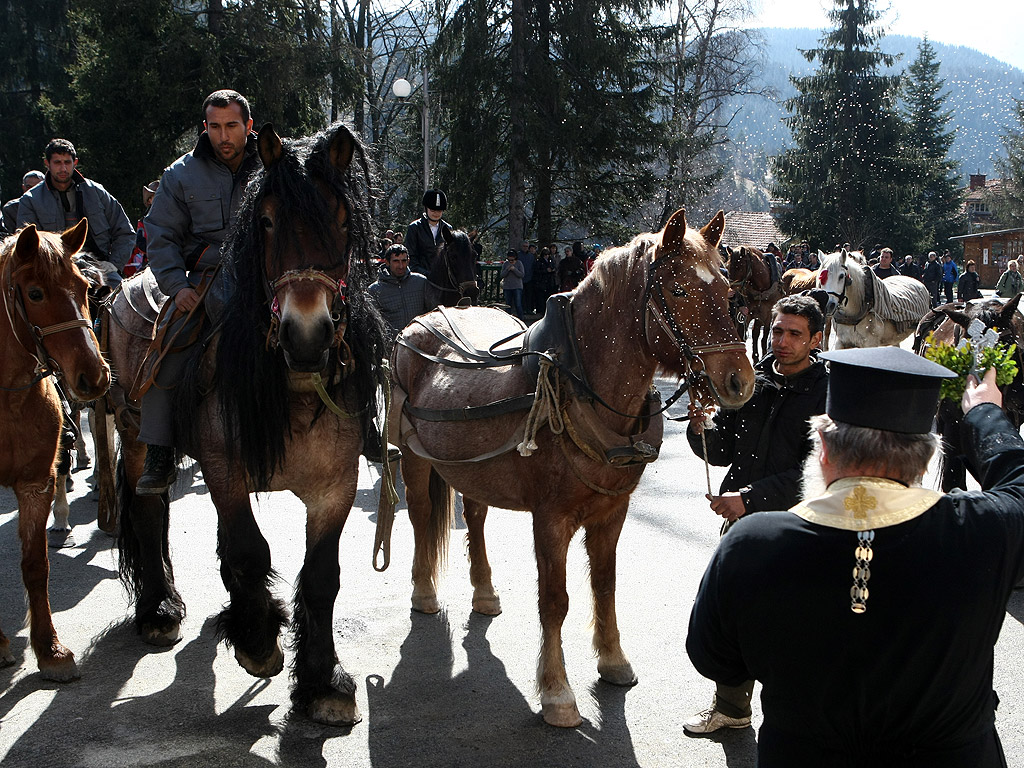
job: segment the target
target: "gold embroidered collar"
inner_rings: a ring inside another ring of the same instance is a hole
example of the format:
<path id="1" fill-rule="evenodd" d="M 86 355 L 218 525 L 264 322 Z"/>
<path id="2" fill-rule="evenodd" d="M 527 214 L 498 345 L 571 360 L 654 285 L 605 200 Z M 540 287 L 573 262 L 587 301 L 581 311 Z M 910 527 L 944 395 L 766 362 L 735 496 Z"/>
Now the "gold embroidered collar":
<path id="1" fill-rule="evenodd" d="M 894 481 L 875 477 L 847 477 L 835 481 L 829 485 L 825 495 L 802 502 L 789 510 L 809 522 L 833 528 L 854 531 L 864 531 L 896 525 L 917 517 L 933 506 L 943 496 L 939 492 L 919 487 L 907 487 Z"/>

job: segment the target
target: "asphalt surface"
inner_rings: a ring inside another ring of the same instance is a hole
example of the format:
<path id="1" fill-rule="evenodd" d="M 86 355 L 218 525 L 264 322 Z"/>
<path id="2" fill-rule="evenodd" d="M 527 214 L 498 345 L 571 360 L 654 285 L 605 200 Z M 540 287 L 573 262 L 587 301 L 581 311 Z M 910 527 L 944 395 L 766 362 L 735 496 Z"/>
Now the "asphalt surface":
<path id="1" fill-rule="evenodd" d="M 155 766 L 331 766 L 389 768 L 396 766 L 586 766 L 596 768 L 679 766 L 754 766 L 760 707 L 755 699 L 754 727 L 697 738 L 685 736 L 681 721 L 710 704 L 713 686 L 694 671 L 683 648 L 687 618 L 701 574 L 718 540 L 718 520 L 707 509 L 704 465 L 692 456 L 678 424 L 669 423 L 661 459 L 649 468 L 634 496 L 619 546 L 618 612 L 623 644 L 640 680 L 628 690 L 599 682 L 590 641 L 590 594 L 582 541 L 574 540 L 569 561 L 570 611 L 564 626 L 564 656 L 585 723 L 564 731 L 542 723 L 534 679 L 540 638 L 530 518 L 524 513 L 493 510 L 487 521 L 489 550 L 504 613 L 491 619 L 473 614 L 462 530 L 453 530 L 450 562 L 439 594 L 446 608 L 436 617 L 410 612 L 411 527 L 401 506 L 395 524 L 391 569 L 379 574 L 370 567 L 379 477 L 374 467 L 362 465 L 359 494 L 341 542 L 342 586 L 335 608 L 334 632 L 338 656 L 357 681 L 362 722 L 348 729 L 322 726 L 290 712 L 287 673 L 266 681 L 249 677 L 215 636 L 213 619 L 226 599 L 215 556 L 216 516 L 199 472 L 182 470 L 172 507 L 171 540 L 178 585 L 189 609 L 179 644 L 165 651 L 144 645 L 134 631 L 125 592 L 117 578 L 116 550 L 111 539 L 95 527 L 96 506 L 87 489 L 88 471 L 76 473 L 71 515 L 75 546 L 51 550 L 51 600 L 58 634 L 78 656 L 82 679 L 62 685 L 41 680 L 20 623 L 24 617 L 15 500 L 8 489 L 0 489 L 0 617 L 18 663 L 0 671 L 0 761 L 4 768 Z M 995 686 L 1001 700 L 996 722 L 1011 765 L 1024 765 L 1024 656 L 1024 593 L 1016 592 L 1011 602 L 996 655 Z M 291 493 L 261 495 L 256 515 L 273 552 L 278 594 L 289 599 L 304 548 L 304 512 Z M 711 483 L 716 490 L 724 470 L 712 468 Z M 955 574 L 936 574 L 936 589 Z"/>

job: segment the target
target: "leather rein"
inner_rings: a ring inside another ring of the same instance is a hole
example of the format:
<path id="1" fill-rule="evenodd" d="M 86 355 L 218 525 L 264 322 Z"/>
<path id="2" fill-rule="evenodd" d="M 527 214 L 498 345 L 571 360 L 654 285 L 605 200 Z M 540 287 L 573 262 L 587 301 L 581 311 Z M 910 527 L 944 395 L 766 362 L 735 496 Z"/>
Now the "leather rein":
<path id="1" fill-rule="evenodd" d="M 20 287 L 14 281 L 14 277 L 21 271 L 28 268 L 31 264 L 25 264 L 12 271 L 9 259 L 4 268 L 3 304 L 6 316 L 14 337 L 22 347 L 36 362 L 33 379 L 25 386 L 13 388 L 0 387 L 4 391 L 23 391 L 33 386 L 44 378 L 52 375 L 59 380 L 63 374 L 58 364 L 48 353 L 44 340 L 46 336 L 77 328 L 91 328 L 92 324 L 88 318 L 80 317 L 73 320 L 42 327 L 33 324 L 28 318 Z M 19 335 L 15 319 L 15 313 L 32 334 L 31 346 Z M 14 310 L 12 314 L 12 303 Z"/>

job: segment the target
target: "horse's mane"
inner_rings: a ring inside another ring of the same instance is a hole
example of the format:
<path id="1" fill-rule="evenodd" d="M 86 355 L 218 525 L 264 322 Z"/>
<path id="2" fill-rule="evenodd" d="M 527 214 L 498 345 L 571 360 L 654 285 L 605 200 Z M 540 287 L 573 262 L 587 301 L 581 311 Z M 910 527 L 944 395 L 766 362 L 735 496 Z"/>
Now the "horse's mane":
<path id="1" fill-rule="evenodd" d="M 271 475 L 281 466 L 291 428 L 287 366 L 279 349 L 268 349 L 267 340 L 271 319 L 264 262 L 265 231 L 259 220 L 262 203 L 269 196 L 275 197 L 275 267 L 281 269 L 281 241 L 297 243 L 296 222 L 302 220 L 305 236 L 314 238 L 326 258 L 312 265 L 326 270 L 352 264 L 347 276 L 348 323 L 345 336 L 355 362 L 349 362 L 348 375 L 342 378 L 338 353 L 332 352 L 322 378 L 332 399 L 351 414 L 358 414 L 363 423 L 377 411 L 377 392 L 388 383 L 379 362 L 386 357 L 384 321 L 364 293 L 373 256 L 372 171 L 366 149 L 353 132 L 353 160 L 343 173 L 331 165 L 329 147 L 334 127 L 309 138 L 285 141 L 282 158 L 270 168 L 258 172 L 249 183 L 234 225 L 221 251 L 225 277 L 235 284 L 221 323 L 213 387 L 217 392 L 222 411 L 229 452 L 236 451 L 257 488 L 265 488 Z M 317 184 L 346 206 L 348 213 L 348 252 L 339 249 L 329 224 L 334 215 Z M 199 399 L 194 397 L 188 408 L 176 408 L 178 434 L 193 434 Z M 198 393 L 199 352 L 181 389 Z M 315 418 L 320 418 L 325 408 L 321 405 Z"/>
<path id="2" fill-rule="evenodd" d="M 37 276 L 41 279 L 51 284 L 59 281 L 69 270 L 71 262 L 65 255 L 60 234 L 37 230 L 39 237 L 39 245 L 34 263 Z M 8 259 L 13 257 L 14 250 L 18 239 L 18 232 L 0 241 L 0 269 L 6 266 Z"/>

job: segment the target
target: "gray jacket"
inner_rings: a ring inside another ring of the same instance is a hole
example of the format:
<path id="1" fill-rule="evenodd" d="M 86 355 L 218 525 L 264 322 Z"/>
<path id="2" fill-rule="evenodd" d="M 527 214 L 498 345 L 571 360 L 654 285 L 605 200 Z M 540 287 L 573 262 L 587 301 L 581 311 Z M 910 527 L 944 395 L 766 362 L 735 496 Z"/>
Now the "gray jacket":
<path id="1" fill-rule="evenodd" d="M 110 262 L 119 269 L 123 268 L 130 256 L 135 243 L 135 230 L 120 203 L 99 184 L 85 177 L 76 170 L 73 175 L 72 186 L 69 190 L 81 195 L 81 206 L 78 212 L 88 219 L 89 237 L 98 253 L 93 254 L 98 258 Z M 57 193 L 49 184 L 49 173 L 44 180 L 23 194 L 18 203 L 17 228 L 34 223 L 41 231 L 60 232 L 66 229 L 65 214 Z"/>
<path id="2" fill-rule="evenodd" d="M 525 268 L 522 262 L 517 260 L 516 262 L 507 261 L 503 262 L 501 269 L 501 278 L 503 290 L 507 290 L 522 289 L 524 285 L 524 278 Z"/>
<path id="3" fill-rule="evenodd" d="M 180 290 L 197 284 L 202 271 L 216 265 L 220 259 L 220 250 L 238 211 L 245 188 L 251 175 L 261 167 L 254 133 L 248 136 L 243 161 L 235 175 L 215 157 L 208 135 L 204 132 L 199 138 L 193 151 L 183 156 L 164 171 L 160 184 L 144 223 L 147 234 L 149 263 L 160 289 L 173 298 Z"/>
<path id="4" fill-rule="evenodd" d="M 391 274 L 386 264 L 382 264 L 378 279 L 367 290 L 369 294 L 376 302 L 384 318 L 396 336 L 417 316 L 431 309 L 427 306 L 425 291 L 428 282 L 426 277 L 421 274 L 408 270 L 404 276 L 397 278 Z"/>

